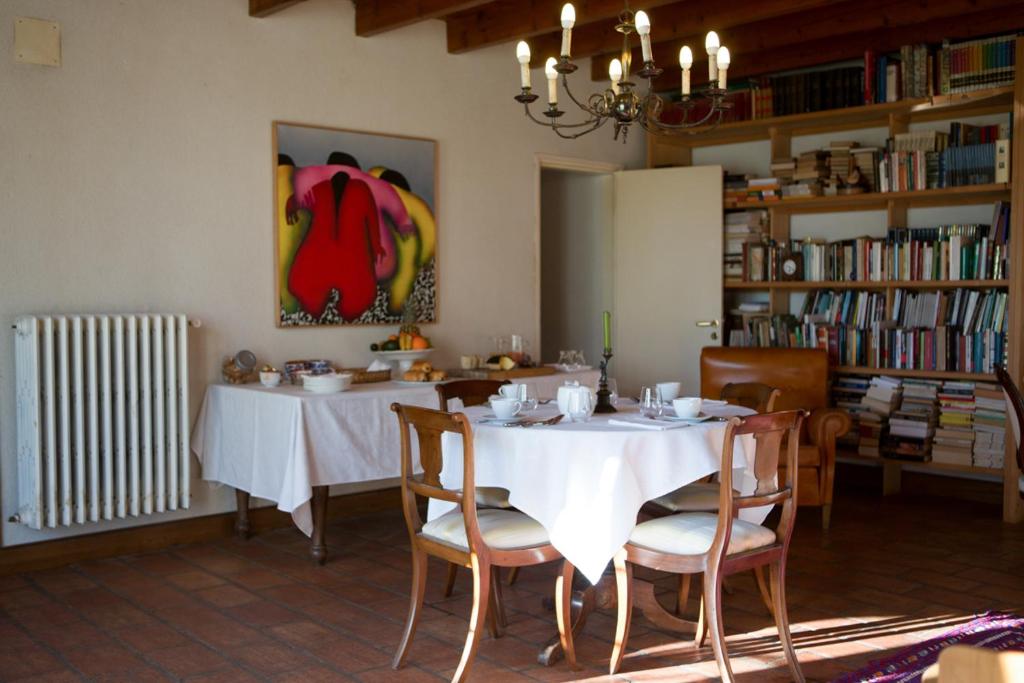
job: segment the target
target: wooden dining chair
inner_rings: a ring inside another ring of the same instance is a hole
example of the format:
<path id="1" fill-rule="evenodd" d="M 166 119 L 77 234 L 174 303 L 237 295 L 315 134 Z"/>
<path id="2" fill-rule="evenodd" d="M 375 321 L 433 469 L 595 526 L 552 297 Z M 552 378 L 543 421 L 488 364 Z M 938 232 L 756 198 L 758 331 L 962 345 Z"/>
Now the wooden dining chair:
<path id="1" fill-rule="evenodd" d="M 396 414 L 400 425 L 401 501 L 411 543 L 413 572 L 409 614 L 400 644 L 393 661 L 393 668 L 398 669 L 404 664 L 422 611 L 429 555 L 470 568 L 473 575 L 473 598 L 467 638 L 452 682 L 462 682 L 466 679 L 481 637 L 485 616 L 493 635 L 500 636 L 492 568 L 530 566 L 560 559 L 561 555 L 550 543 L 547 531 L 539 522 L 518 511 L 476 508 L 473 433 L 469 419 L 462 413 L 451 413 L 395 403 L 390 407 Z M 556 619 L 566 662 L 575 669 L 576 663 L 570 620 L 573 566 L 565 560 L 555 586 Z M 441 445 L 443 434 L 454 434 L 461 438 L 463 449 L 463 479 L 461 489 L 445 489 L 440 480 L 443 463 Z M 457 504 L 458 508 L 426 523 L 420 517 L 416 495 Z M 415 474 L 412 458 L 412 430 L 417 441 L 422 474 Z"/>
<path id="2" fill-rule="evenodd" d="M 798 437 L 805 412 L 787 411 L 730 419 L 725 431 L 720 474 L 721 478 L 719 513 L 684 513 L 652 519 L 637 525 L 623 548 L 614 558 L 618 599 L 618 617 L 609 673 L 615 674 L 620 668 L 629 634 L 632 605 L 632 573 L 634 564 L 659 571 L 686 574 L 703 573 L 703 595 L 697 630 L 696 644 L 703 645 L 709 631 L 715 656 L 723 682 L 734 680 L 725 644 L 722 609 L 722 583 L 725 576 L 767 565 L 770 570 L 774 617 L 784 652 L 795 681 L 804 681 L 790 636 L 785 595 L 785 573 L 788 550 L 796 514 Z M 752 495 L 739 495 L 733 489 L 734 437 L 751 434 L 755 442 L 753 470 L 758 482 Z M 775 530 L 739 519 L 737 514 L 741 509 L 782 504 L 780 520 Z M 785 482 L 777 483 L 783 441 L 787 444 Z"/>
<path id="3" fill-rule="evenodd" d="M 1005 394 L 1008 405 L 1008 419 L 1015 442 L 1015 447 L 1017 465 L 1020 472 L 1018 480 L 1018 490 L 1020 497 L 1024 499 L 1024 441 L 1021 437 L 1021 426 L 1024 422 L 1024 397 L 1008 372 L 1004 367 L 996 366 L 995 371 L 999 382 Z"/>
<path id="4" fill-rule="evenodd" d="M 490 396 L 500 393 L 501 386 L 511 383 L 506 380 L 466 379 L 442 383 L 435 386 L 439 401 L 439 409 L 447 413 L 450 409 L 450 400 L 459 399 L 464 408 L 488 404 Z M 499 487 L 477 487 L 476 492 L 477 507 L 484 508 L 510 509 L 509 490 Z M 449 564 L 444 592 L 445 598 L 452 595 L 459 565 Z M 513 569 L 509 578 L 509 584 L 514 583 L 518 569 Z"/>
<path id="5" fill-rule="evenodd" d="M 656 516 L 660 516 L 681 512 L 717 512 L 720 498 L 720 485 L 716 477 L 712 476 L 703 481 L 694 482 L 653 500 L 647 507 L 647 512 Z M 720 393 L 719 398 L 735 405 L 739 405 L 761 413 L 773 412 L 775 403 L 782 393 L 779 389 L 760 382 L 742 382 L 725 384 Z M 691 574 L 681 574 L 678 587 L 676 613 L 682 615 L 688 600 L 691 584 Z M 756 568 L 753 573 L 764 603 L 770 614 L 772 610 L 772 602 L 762 568 Z"/>

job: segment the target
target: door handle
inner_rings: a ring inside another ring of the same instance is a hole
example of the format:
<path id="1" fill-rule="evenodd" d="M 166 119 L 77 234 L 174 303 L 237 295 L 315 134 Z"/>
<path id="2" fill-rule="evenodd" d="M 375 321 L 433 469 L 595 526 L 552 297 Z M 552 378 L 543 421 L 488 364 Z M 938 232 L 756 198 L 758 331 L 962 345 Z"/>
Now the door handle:
<path id="1" fill-rule="evenodd" d="M 719 320 L 711 320 L 709 321 L 697 321 L 696 324 L 697 327 L 710 327 L 717 328 L 721 325 Z"/>

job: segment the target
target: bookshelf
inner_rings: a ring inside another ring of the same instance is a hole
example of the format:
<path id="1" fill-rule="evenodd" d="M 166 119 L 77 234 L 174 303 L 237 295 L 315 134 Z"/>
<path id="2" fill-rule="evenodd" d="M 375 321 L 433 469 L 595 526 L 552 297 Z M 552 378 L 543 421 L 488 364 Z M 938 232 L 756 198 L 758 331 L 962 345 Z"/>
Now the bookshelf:
<path id="1" fill-rule="evenodd" d="M 695 148 L 768 141 L 771 159 L 791 157 L 793 137 L 874 128 L 887 128 L 889 136 L 908 132 L 912 123 L 1010 113 L 1012 118 L 1011 182 L 898 192 L 881 192 L 847 195 L 788 198 L 772 201 L 722 201 L 725 211 L 763 209 L 769 212 L 770 238 L 780 243 L 789 240 L 792 215 L 885 210 L 888 227 L 908 227 L 908 211 L 915 208 L 981 205 L 1002 201 L 1010 202 L 1011 235 L 1007 257 L 1008 278 L 997 280 L 789 281 L 747 282 L 723 279 L 724 295 L 766 291 L 770 315 L 790 313 L 790 299 L 794 294 L 824 289 L 885 292 L 889 311 L 895 290 L 945 290 L 957 288 L 1004 288 L 1008 294 L 1007 358 L 1010 375 L 1020 380 L 1024 375 L 1024 67 L 1024 37 L 1017 38 L 1014 52 L 1018 70 L 1012 86 L 944 96 L 900 100 L 895 102 L 723 124 L 698 135 L 674 138 L 647 136 L 648 168 L 692 165 Z M 1003 519 L 1008 522 L 1024 522 L 1024 506 L 1017 489 L 1018 475 L 1012 438 L 1008 438 L 1004 470 L 973 466 L 881 460 L 843 452 L 841 460 L 884 467 L 883 489 L 887 493 L 898 491 L 901 468 L 954 476 L 1000 477 L 1003 481 Z M 858 366 L 838 366 L 835 373 L 858 375 L 883 375 L 929 379 L 995 382 L 995 375 L 961 372 L 882 369 Z"/>

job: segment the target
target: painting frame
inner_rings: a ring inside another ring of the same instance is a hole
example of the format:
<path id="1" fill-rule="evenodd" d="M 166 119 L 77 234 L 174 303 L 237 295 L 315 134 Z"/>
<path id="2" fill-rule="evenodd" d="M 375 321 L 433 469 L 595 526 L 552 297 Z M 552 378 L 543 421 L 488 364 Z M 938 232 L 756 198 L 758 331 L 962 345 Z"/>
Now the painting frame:
<path id="1" fill-rule="evenodd" d="M 271 125 L 271 171 L 273 206 L 272 223 L 275 320 L 275 327 L 282 329 L 307 329 L 382 326 L 394 326 L 402 323 L 393 312 L 390 320 L 340 320 L 336 322 L 325 322 L 321 320 L 297 324 L 285 322 L 282 293 L 286 283 L 283 279 L 281 233 L 282 200 L 279 190 L 279 159 L 283 153 L 281 141 L 281 128 L 285 127 L 315 132 L 335 133 L 344 136 L 355 136 L 392 141 L 428 144 L 432 159 L 430 165 L 429 199 L 424 199 L 433 220 L 433 247 L 430 262 L 432 281 L 431 307 L 427 316 L 420 310 L 413 322 L 417 324 L 434 324 L 440 321 L 440 270 L 439 266 L 440 226 L 439 188 L 440 146 L 436 139 L 419 136 L 347 128 L 286 120 L 272 120 Z"/>

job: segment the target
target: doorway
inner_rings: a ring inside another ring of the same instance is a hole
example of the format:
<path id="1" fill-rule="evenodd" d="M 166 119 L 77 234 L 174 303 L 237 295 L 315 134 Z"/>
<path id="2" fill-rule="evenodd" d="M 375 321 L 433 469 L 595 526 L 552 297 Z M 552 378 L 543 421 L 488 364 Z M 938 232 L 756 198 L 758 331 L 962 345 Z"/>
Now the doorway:
<path id="1" fill-rule="evenodd" d="M 572 160 L 540 159 L 539 184 L 540 336 L 539 361 L 546 363 L 557 362 L 561 350 L 578 350 L 584 353 L 587 364 L 595 366 L 600 359 L 602 343 L 602 311 L 612 310 L 613 288 L 613 246 L 614 172 L 618 166 Z"/>

